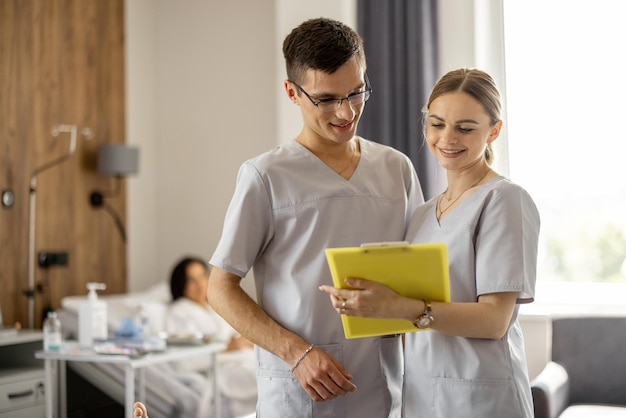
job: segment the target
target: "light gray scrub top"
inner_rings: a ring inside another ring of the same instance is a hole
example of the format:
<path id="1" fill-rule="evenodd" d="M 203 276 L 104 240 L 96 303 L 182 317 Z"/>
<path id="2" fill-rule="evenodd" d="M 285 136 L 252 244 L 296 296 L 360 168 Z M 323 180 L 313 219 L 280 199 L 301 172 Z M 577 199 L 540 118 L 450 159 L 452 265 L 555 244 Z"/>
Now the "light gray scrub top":
<path id="1" fill-rule="evenodd" d="M 479 295 L 497 292 L 519 292 L 518 303 L 530 303 L 534 298 L 538 240 L 540 221 L 536 206 L 526 191 L 500 176 L 484 184 L 438 223 L 435 215 L 437 198 L 433 198 L 417 210 L 410 226 L 407 238 L 413 242 L 443 242 L 447 244 L 450 276 L 451 300 L 455 302 L 476 302 Z M 454 418 L 520 418 L 532 418 L 534 414 L 525 357 L 523 335 L 517 318 L 519 305 L 517 304 L 506 335 L 501 340 L 493 340 L 458 337 L 431 330 L 409 333 L 406 337 L 405 364 L 404 417 Z"/>
<path id="2" fill-rule="evenodd" d="M 421 189 L 413 166 L 405 155 L 389 147 L 360 138 L 361 158 L 351 180 L 345 180 L 299 143 L 291 141 L 244 163 L 239 170 L 236 189 L 226 215 L 222 237 L 210 263 L 243 278 L 253 266 L 258 304 L 278 323 L 331 354 L 352 374 L 357 391 L 330 401 L 320 402 L 312 401 L 290 371 L 290 366 L 274 355 L 257 347 L 257 375 L 259 392 L 257 418 L 341 417 L 351 418 L 400 416 L 403 360 L 399 336 L 345 340 L 340 317 L 332 307 L 328 295 L 317 289 L 322 284 L 333 285 L 324 252 L 327 247 L 358 246 L 365 242 L 403 240 L 410 216 L 423 201 Z"/>

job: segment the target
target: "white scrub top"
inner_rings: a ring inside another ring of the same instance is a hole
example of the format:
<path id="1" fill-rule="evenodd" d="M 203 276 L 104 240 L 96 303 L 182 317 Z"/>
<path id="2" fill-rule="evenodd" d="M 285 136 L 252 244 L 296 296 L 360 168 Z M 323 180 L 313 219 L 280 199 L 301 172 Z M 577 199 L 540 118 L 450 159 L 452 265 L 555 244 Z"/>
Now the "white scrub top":
<path id="1" fill-rule="evenodd" d="M 366 417 L 399 417 L 401 406 L 402 363 L 401 342 L 398 336 L 345 340 L 340 317 L 332 307 L 328 295 L 317 289 L 321 284 L 333 285 L 324 253 L 324 248 L 358 246 L 365 242 L 402 240 L 406 233 L 409 219 L 416 207 L 423 203 L 421 189 L 413 166 L 405 155 L 389 147 L 360 138 L 361 159 L 350 180 L 344 179 L 298 142 L 291 141 L 244 163 L 240 168 L 235 192 L 227 212 L 222 236 L 210 263 L 243 278 L 253 266 L 258 304 L 277 322 L 333 356 L 353 375 L 353 383 L 359 388 L 354 392 L 323 403 L 312 401 L 290 371 L 290 366 L 271 353 L 257 347 L 259 401 L 257 407 L 257 418 L 327 417 L 361 418 Z"/>
<path id="2" fill-rule="evenodd" d="M 522 188 L 499 176 L 484 184 L 438 223 L 436 216 L 436 198 L 430 200 L 416 211 L 407 238 L 413 242 L 443 242 L 447 244 L 450 276 L 451 300 L 455 302 L 476 302 L 479 295 L 497 292 L 518 292 L 518 303 L 528 303 L 533 301 L 536 274 L 537 246 L 540 221 L 537 209 L 531 198 Z M 532 418 L 534 414 L 524 350 L 524 340 L 518 320 L 518 305 L 515 310 L 506 335 L 500 340 L 475 339 L 453 336 L 431 330 L 409 333 L 406 337 L 405 364 L 404 417 L 454 418 L 521 418 Z"/>

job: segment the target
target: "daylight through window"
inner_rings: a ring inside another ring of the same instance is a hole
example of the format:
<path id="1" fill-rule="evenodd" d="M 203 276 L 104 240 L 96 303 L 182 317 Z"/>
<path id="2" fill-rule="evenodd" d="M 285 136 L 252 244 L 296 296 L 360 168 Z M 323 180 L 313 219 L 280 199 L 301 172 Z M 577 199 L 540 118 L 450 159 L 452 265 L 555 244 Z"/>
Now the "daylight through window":
<path id="1" fill-rule="evenodd" d="M 538 205 L 542 218 L 538 280 L 626 282 L 626 128 L 626 85 L 624 81 L 626 26 L 626 1 L 610 0 L 581 1 L 577 0 L 504 0 L 504 17 L 509 160 L 510 177 L 530 192 Z"/>

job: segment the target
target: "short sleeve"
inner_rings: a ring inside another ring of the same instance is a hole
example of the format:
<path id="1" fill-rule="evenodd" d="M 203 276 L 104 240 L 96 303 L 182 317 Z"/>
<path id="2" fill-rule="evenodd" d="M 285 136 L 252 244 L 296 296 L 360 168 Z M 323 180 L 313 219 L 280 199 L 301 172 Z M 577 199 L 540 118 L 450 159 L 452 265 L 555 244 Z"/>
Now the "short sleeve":
<path id="1" fill-rule="evenodd" d="M 526 191 L 519 186 L 509 183 L 509 187 L 493 189 L 488 198 L 479 223 L 475 242 L 476 260 L 476 283 L 478 295 L 499 292 L 519 292 L 518 303 L 529 303 L 534 300 L 540 220 L 538 211 L 532 199 Z"/>
<path id="2" fill-rule="evenodd" d="M 238 174 L 236 188 L 226 213 L 221 239 L 210 261 L 211 264 L 230 272 L 240 277 L 244 277 L 251 268 L 254 262 L 270 240 L 273 234 L 273 223 L 270 194 L 259 173 L 251 162 L 246 162 L 241 166 Z"/>

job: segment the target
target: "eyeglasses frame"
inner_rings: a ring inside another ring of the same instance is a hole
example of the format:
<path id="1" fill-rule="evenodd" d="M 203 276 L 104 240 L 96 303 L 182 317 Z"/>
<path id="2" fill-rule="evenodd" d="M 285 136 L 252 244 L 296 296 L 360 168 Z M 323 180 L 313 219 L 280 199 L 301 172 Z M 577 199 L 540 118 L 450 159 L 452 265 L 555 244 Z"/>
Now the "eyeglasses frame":
<path id="1" fill-rule="evenodd" d="M 352 105 L 350 99 L 355 96 L 361 94 L 367 94 L 362 103 L 365 103 L 371 96 L 373 90 L 370 83 L 366 72 L 365 74 L 364 72 L 365 90 L 347 95 L 346 97 L 340 98 L 334 98 L 315 100 L 297 83 L 292 80 L 288 79 L 287 81 L 291 83 L 295 86 L 297 90 L 301 91 L 318 110 L 322 111 L 319 107 L 320 104 L 327 102 L 331 102 L 339 100 L 339 103 L 336 110 L 340 108 L 344 100 Z M 331 110 L 323 112 L 329 112 L 333 110 Z"/>

